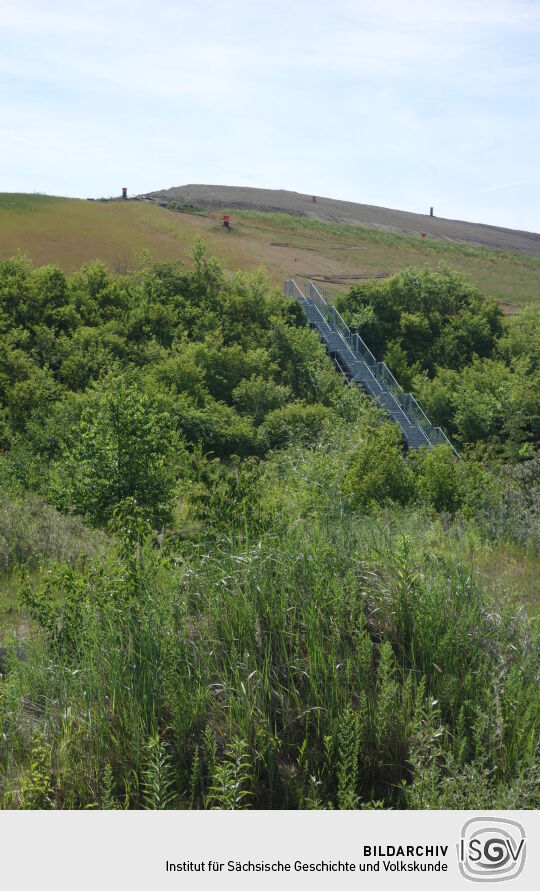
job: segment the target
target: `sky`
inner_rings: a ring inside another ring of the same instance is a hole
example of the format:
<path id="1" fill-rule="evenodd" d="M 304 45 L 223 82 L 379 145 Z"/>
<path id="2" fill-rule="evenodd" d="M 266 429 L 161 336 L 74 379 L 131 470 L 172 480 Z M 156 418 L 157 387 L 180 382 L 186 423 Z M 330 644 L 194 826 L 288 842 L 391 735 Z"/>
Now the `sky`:
<path id="1" fill-rule="evenodd" d="M 540 0 L 243 0 L 89 0 L 84 4 L 55 0 L 0 0 L 0 191 L 40 192 L 80 197 L 117 196 L 125 185 L 131 195 L 193 182 L 285 189 L 423 213 L 434 205 L 436 215 L 540 232 Z"/>

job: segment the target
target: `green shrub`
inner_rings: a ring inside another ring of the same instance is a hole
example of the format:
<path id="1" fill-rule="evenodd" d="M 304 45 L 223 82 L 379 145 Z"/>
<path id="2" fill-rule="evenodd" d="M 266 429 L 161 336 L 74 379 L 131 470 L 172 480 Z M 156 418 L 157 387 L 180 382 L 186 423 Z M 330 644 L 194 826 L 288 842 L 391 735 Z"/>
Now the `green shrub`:
<path id="1" fill-rule="evenodd" d="M 257 439 L 260 449 L 264 451 L 270 448 L 281 448 L 292 442 L 308 445 L 314 442 L 331 418 L 331 411 L 320 404 L 308 405 L 300 403 L 294 403 L 269 412 L 258 430 Z"/>
<path id="2" fill-rule="evenodd" d="M 455 512 L 462 502 L 464 495 L 463 489 L 464 485 L 463 474 L 450 446 L 446 445 L 441 445 L 433 448 L 416 450 L 412 457 L 418 492 L 425 502 L 438 511 Z"/>
<path id="3" fill-rule="evenodd" d="M 277 384 L 260 376 L 253 375 L 250 379 L 244 379 L 233 391 L 233 400 L 240 410 L 252 416 L 256 425 L 260 424 L 268 413 L 283 406 L 290 400 L 292 393 L 289 387 Z"/>
<path id="4" fill-rule="evenodd" d="M 405 355 L 408 367 L 427 370 L 432 375 L 436 364 L 458 369 L 469 363 L 475 354 L 484 358 L 493 354 L 497 337 L 502 333 L 502 312 L 496 301 L 486 298 L 458 272 L 442 265 L 437 270 L 409 268 L 381 282 L 372 282 L 352 287 L 348 294 L 338 299 L 338 306 L 352 330 L 358 330 L 374 354 L 381 357 L 389 350 L 389 358 L 397 369 Z"/>
<path id="5" fill-rule="evenodd" d="M 410 502 L 414 494 L 414 482 L 412 473 L 403 456 L 403 445 L 399 428 L 393 423 L 386 422 L 367 430 L 361 444 L 351 457 L 348 469 L 343 479 L 342 492 L 350 499 L 352 506 L 366 508 L 375 503 L 383 504 L 388 501 L 394 501 L 404 505 Z"/>
<path id="6" fill-rule="evenodd" d="M 73 475 L 73 502 L 79 510 L 95 522 L 103 522 L 111 518 L 115 507 L 127 498 L 134 498 L 157 526 L 169 515 L 170 509 L 172 478 L 168 461 L 172 446 L 171 418 L 165 413 L 156 411 L 149 397 L 140 394 L 119 381 L 111 384 L 107 389 L 96 392 L 83 409 L 78 437 L 74 446 L 71 464 Z"/>

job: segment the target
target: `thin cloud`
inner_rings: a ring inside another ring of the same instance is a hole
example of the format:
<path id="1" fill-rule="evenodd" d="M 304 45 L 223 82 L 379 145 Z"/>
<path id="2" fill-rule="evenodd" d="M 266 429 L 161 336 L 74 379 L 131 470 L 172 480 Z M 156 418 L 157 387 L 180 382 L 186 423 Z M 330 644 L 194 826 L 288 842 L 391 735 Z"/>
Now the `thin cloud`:
<path id="1" fill-rule="evenodd" d="M 477 190 L 478 193 L 487 193 L 496 192 L 519 187 L 526 185 L 537 184 L 539 180 L 525 179 L 523 180 L 518 180 L 486 187 Z"/>
<path id="2" fill-rule="evenodd" d="M 445 0 L 410 0 L 405 4 L 396 0 L 379 0 L 373 10 L 373 15 L 382 19 L 391 20 L 412 28 L 420 27 L 426 29 L 435 26 L 445 27 L 449 25 L 479 25 L 485 31 L 501 28 L 527 29 L 531 27 L 540 27 L 540 10 L 536 1 L 524 2 L 512 0 L 459 0 L 449 3 Z M 359 8 L 354 0 L 350 4 L 352 9 Z"/>
<path id="3" fill-rule="evenodd" d="M 282 187 L 414 210 L 455 199 L 455 217 L 477 216 L 480 200 L 492 219 L 527 227 L 539 202 L 537 158 L 540 129 L 536 84 L 540 81 L 540 60 L 535 50 L 540 23 L 540 2 L 513 0 L 417 0 L 406 3 L 387 0 L 337 0 L 330 6 L 306 0 L 206 0 L 205 4 L 191 0 L 96 0 L 79 8 L 70 0 L 0 0 L 0 40 L 1 188 L 23 190 L 26 184 L 76 195 L 102 195 L 117 191 L 119 174 L 133 193 L 185 182 L 222 182 Z"/>

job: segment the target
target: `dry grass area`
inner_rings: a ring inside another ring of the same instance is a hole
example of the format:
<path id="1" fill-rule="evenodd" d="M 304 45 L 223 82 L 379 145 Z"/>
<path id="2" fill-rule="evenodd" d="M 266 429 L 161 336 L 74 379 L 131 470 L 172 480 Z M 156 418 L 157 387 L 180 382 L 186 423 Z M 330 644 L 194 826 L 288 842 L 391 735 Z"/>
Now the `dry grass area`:
<path id="1" fill-rule="evenodd" d="M 122 269 L 136 264 L 138 254 L 147 249 L 156 259 L 185 259 L 191 249 L 195 232 L 202 228 L 197 225 L 193 229 L 190 218 L 181 220 L 172 214 L 159 208 L 139 202 L 94 202 L 71 199 L 50 198 L 46 196 L 5 195 L 0 195 L 0 254 L 4 259 L 20 250 L 28 253 L 36 265 L 58 263 L 68 274 L 83 263 L 96 258 L 103 259 L 112 268 Z"/>
<path id="2" fill-rule="evenodd" d="M 510 312 L 519 304 L 540 302 L 540 259 L 535 257 L 381 231 L 281 214 L 231 210 L 231 231 L 224 230 L 221 210 L 202 211 L 198 213 L 170 210 L 146 201 L 87 201 L 35 195 L 0 194 L 0 260 L 22 251 L 28 253 L 36 265 L 58 263 L 68 274 L 83 263 L 96 258 L 103 259 L 113 270 L 124 271 L 136 266 L 138 254 L 147 250 L 155 260 L 177 259 L 190 265 L 189 257 L 195 236 L 201 234 L 211 254 L 219 258 L 230 271 L 267 266 L 272 283 L 280 286 L 286 276 L 309 277 L 326 285 L 331 293 L 343 290 L 355 282 L 385 277 L 409 265 L 420 266 L 445 262 L 464 273 L 485 292 L 498 298 Z"/>
<path id="3" fill-rule="evenodd" d="M 508 543 L 501 543 L 498 547 L 491 550 L 486 549 L 471 555 L 476 565 L 476 569 L 482 584 L 494 592 L 497 600 L 503 603 L 509 599 L 517 605 L 523 605 L 531 615 L 538 615 L 540 608 L 540 595 L 538 581 L 538 557 L 535 553 L 526 554 L 520 549 Z"/>

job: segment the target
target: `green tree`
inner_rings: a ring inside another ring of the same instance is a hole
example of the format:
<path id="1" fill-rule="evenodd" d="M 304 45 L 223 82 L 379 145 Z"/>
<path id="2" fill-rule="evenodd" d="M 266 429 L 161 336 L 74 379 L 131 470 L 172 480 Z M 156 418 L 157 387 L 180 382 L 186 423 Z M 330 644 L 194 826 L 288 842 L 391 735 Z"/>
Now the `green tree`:
<path id="1" fill-rule="evenodd" d="M 111 518 L 115 507 L 128 498 L 134 499 L 154 524 L 161 524 L 168 516 L 172 497 L 172 477 L 169 460 L 172 446 L 172 429 L 169 415 L 156 409 L 149 397 L 126 385 L 120 380 L 112 383 L 106 389 L 95 391 L 82 413 L 79 438 L 72 455 L 72 466 L 74 470 L 74 501 L 77 508 L 97 522 L 102 522 Z"/>

